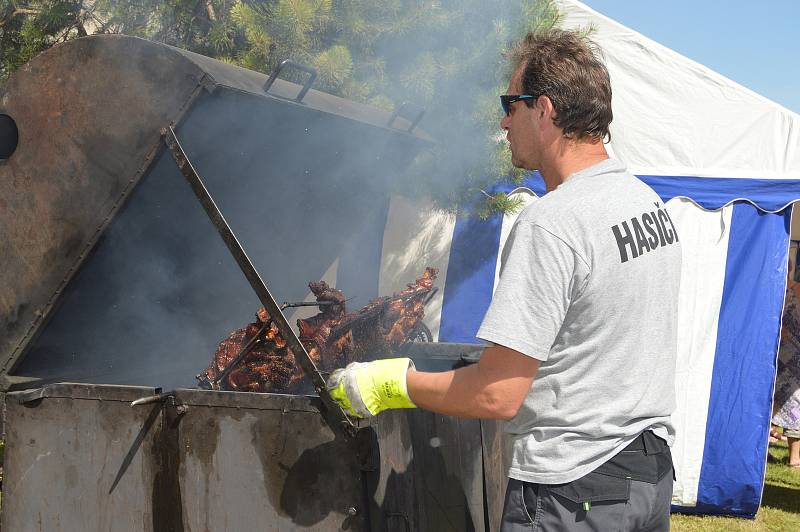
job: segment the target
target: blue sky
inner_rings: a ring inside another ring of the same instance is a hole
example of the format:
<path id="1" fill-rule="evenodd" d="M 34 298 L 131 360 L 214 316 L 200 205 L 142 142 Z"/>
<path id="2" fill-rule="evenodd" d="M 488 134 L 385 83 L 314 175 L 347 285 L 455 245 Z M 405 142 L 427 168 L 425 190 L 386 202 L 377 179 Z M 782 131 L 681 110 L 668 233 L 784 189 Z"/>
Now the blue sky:
<path id="1" fill-rule="evenodd" d="M 581 0 L 589 7 L 686 56 L 712 69 L 795 112 L 800 114 L 800 0 L 769 0 L 761 1 L 727 0 Z"/>

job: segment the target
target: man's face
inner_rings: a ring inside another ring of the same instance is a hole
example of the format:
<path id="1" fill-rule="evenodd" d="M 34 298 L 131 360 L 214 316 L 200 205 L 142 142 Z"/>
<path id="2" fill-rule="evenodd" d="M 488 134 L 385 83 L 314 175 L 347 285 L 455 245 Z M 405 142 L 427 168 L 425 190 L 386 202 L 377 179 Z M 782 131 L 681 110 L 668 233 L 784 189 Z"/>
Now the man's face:
<path id="1" fill-rule="evenodd" d="M 539 151 L 541 147 L 541 140 L 539 134 L 539 122 L 541 112 L 537 106 L 528 107 L 525 101 L 518 101 L 511 104 L 509 114 L 503 117 L 500 125 L 506 132 L 512 154 L 512 164 L 516 167 L 532 170 L 539 169 Z M 507 94 L 523 94 L 521 79 L 523 66 L 514 73 L 510 82 Z"/>

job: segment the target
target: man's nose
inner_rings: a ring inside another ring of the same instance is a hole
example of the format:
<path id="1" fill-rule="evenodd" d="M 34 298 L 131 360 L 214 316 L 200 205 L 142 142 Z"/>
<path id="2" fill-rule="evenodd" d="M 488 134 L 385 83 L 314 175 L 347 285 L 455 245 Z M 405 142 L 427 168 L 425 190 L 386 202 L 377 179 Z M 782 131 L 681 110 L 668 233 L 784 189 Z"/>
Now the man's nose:
<path id="1" fill-rule="evenodd" d="M 500 122 L 500 125 L 503 130 L 507 130 L 509 128 L 510 120 L 510 116 L 508 115 L 504 115 Z"/>

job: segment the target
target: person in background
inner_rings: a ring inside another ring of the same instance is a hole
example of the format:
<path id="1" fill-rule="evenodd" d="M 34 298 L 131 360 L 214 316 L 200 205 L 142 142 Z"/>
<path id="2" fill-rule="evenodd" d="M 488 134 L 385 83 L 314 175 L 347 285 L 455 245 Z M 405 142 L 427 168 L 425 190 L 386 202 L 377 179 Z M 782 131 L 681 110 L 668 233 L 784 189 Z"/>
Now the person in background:
<path id="1" fill-rule="evenodd" d="M 604 142 L 612 119 L 610 78 L 595 46 L 576 32 L 555 30 L 526 36 L 511 54 L 515 71 L 501 103 L 505 115 L 499 125 L 506 131 L 514 166 L 542 173 L 548 193 L 521 212 L 504 248 L 498 285 L 477 336 L 489 343 L 477 364 L 442 373 L 417 372 L 407 357 L 352 364 L 333 373 L 327 383 L 331 394 L 348 413 L 360 417 L 372 416 L 388 408 L 419 407 L 450 416 L 504 419 L 513 447 L 501 527 L 502 532 L 538 530 L 668 530 L 673 473 L 669 447 L 675 438 L 670 416 L 674 408 L 678 292 L 681 266 L 681 249 L 677 232 L 659 196 L 606 153 Z M 458 113 L 457 103 L 441 103 Z"/>
<path id="2" fill-rule="evenodd" d="M 787 439 L 789 450 L 789 467 L 800 468 L 800 283 L 795 282 L 793 278 L 794 264 L 790 261 L 783 315 L 777 374 L 775 388 L 772 424 L 783 429 L 783 436 Z M 780 433 L 776 432 L 771 433 L 771 438 L 776 440 L 782 439 Z"/>

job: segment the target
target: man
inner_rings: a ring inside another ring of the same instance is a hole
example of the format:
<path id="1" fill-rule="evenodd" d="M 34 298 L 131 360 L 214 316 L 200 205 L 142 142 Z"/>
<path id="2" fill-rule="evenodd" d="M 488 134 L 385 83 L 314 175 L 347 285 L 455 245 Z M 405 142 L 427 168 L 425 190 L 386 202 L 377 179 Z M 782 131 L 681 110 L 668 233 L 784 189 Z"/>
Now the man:
<path id="1" fill-rule="evenodd" d="M 540 171 L 549 192 L 521 213 L 504 249 L 499 283 L 477 336 L 489 342 L 478 364 L 445 373 L 416 372 L 408 359 L 393 359 L 349 366 L 334 373 L 329 383 L 332 394 L 350 413 L 361 416 L 373 415 L 386 408 L 418 407 L 453 416 L 504 419 L 514 445 L 502 525 L 502 531 L 541 530 L 668 530 L 673 475 L 669 448 L 675 436 L 669 417 L 673 410 L 677 304 L 681 253 L 677 232 L 659 196 L 608 156 L 603 144 L 612 118 L 610 79 L 592 44 L 575 33 L 556 30 L 524 38 L 511 54 L 516 69 L 502 103 L 506 114 L 501 123 L 511 147 L 514 166 Z"/>

